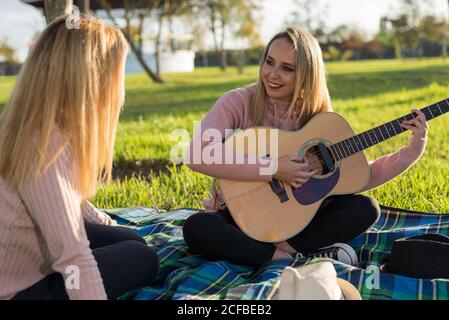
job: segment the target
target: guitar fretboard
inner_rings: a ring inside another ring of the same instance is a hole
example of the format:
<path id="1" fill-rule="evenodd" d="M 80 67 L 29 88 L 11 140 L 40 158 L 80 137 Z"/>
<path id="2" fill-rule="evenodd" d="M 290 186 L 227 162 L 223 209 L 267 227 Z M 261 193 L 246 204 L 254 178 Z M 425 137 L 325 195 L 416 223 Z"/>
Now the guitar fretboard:
<path id="1" fill-rule="evenodd" d="M 406 131 L 407 130 L 401 127 L 400 123 L 406 120 L 411 120 L 416 116 L 411 113 L 399 118 L 377 127 L 332 145 L 330 147 L 336 161 L 341 160 L 366 149 Z M 425 114 L 427 122 L 445 113 L 449 112 L 449 104 L 448 99 L 446 99 L 420 110 Z"/>

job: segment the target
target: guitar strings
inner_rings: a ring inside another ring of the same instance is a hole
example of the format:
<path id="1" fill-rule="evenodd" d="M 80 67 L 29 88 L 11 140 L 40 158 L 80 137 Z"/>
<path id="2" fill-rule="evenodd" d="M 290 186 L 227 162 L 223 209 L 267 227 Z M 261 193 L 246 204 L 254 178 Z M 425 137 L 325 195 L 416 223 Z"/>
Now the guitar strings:
<path id="1" fill-rule="evenodd" d="M 326 161 L 322 158 L 322 153 L 319 151 L 313 151 L 310 155 L 310 156 L 314 156 L 319 159 L 318 160 L 314 160 L 309 163 L 309 168 L 310 166 L 311 170 L 322 169 L 322 165 L 321 164 Z M 411 120 L 412 119 L 414 118 L 413 114 L 410 114 L 403 117 L 398 119 L 398 120 L 403 119 L 408 120 L 407 116 L 411 116 Z M 334 154 L 331 149 L 330 153 L 335 160 Z M 424 112 L 425 113 L 428 111 L 423 109 L 422 109 Z M 403 132 L 408 130 L 404 130 L 403 128 Z M 315 165 L 318 165 L 318 167 L 315 167 Z M 357 153 L 360 152 L 359 150 Z"/>
<path id="2" fill-rule="evenodd" d="M 393 121 L 403 120 L 401 119 L 407 120 L 411 120 L 415 118 L 414 115 L 415 114 L 409 114 L 396 120 Z M 324 161 L 324 159 L 319 156 L 322 154 L 318 151 L 319 152 L 314 152 L 310 155 L 315 156 L 321 160 Z M 426 111 L 427 112 L 431 110 L 425 110 L 426 108 L 420 110 L 426 115 L 426 119 L 427 117 Z M 317 163 L 317 161 L 314 161 L 310 163 L 311 165 Z M 401 128 L 403 133 L 404 132 L 408 130 L 406 129 Z M 331 150 L 332 157 L 334 155 Z M 357 153 L 360 152 L 359 150 Z M 372 129 L 373 130 L 377 128 Z M 351 150 L 346 150 L 349 151 Z M 354 137 L 356 137 L 355 135 Z"/>

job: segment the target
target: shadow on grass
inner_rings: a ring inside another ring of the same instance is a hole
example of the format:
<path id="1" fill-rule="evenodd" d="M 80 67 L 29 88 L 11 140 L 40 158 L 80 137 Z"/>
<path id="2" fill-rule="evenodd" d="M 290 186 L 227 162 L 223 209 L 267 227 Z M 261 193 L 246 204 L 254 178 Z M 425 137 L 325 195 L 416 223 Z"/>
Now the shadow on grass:
<path id="1" fill-rule="evenodd" d="M 135 102 L 125 105 L 123 112 L 120 117 L 121 120 L 128 121 L 138 120 L 151 115 L 163 116 L 170 115 L 182 116 L 188 113 L 197 112 L 205 112 L 212 108 L 217 99 L 213 98 L 209 98 L 195 99 L 189 98 L 182 101 L 167 101 L 158 105 L 153 102 L 146 104 L 143 102 Z"/>
<path id="2" fill-rule="evenodd" d="M 126 92 L 131 94 L 143 91 L 146 93 L 156 93 L 162 96 L 168 96 L 174 98 L 178 96 L 182 96 L 187 92 L 189 96 L 193 95 L 194 96 L 199 93 L 203 93 L 204 91 L 223 92 L 223 93 L 227 91 L 235 88 L 248 86 L 256 81 L 256 79 L 252 80 L 244 78 L 231 81 L 223 81 L 223 79 L 218 82 L 204 82 L 192 84 L 189 84 L 188 81 L 175 81 L 160 85 L 156 86 L 152 86 L 147 88 L 144 86 L 140 86 L 136 89 L 130 89 Z M 191 75 L 192 77 L 195 75 Z"/>
<path id="3" fill-rule="evenodd" d="M 168 84 L 157 87 L 152 87 L 147 89 L 143 87 L 127 89 L 126 94 L 126 101 L 122 116 L 123 120 L 132 120 L 140 116 L 144 117 L 150 114 L 164 115 L 168 113 L 177 112 L 208 111 L 221 96 L 227 92 L 235 88 L 247 86 L 251 82 L 237 81 L 222 83 L 204 83 L 192 85 L 185 84 L 179 85 Z"/>
<path id="4" fill-rule="evenodd" d="M 125 178 L 130 178 L 134 175 L 139 175 L 142 177 L 147 178 L 151 172 L 155 173 L 156 175 L 165 174 L 169 174 L 168 167 L 172 164 L 169 160 L 165 159 L 143 159 L 141 160 L 118 160 L 114 162 L 112 173 L 112 179 L 125 180 Z"/>

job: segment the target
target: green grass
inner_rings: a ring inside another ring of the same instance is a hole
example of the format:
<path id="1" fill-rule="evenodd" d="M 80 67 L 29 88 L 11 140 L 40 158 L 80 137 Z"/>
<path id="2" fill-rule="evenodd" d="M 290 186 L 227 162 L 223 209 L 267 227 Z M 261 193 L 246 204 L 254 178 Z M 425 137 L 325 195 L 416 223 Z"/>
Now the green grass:
<path id="1" fill-rule="evenodd" d="M 207 197 L 210 178 L 193 172 L 184 166 L 174 166 L 169 163 L 170 150 L 176 141 L 170 140 L 170 133 L 176 129 L 186 129 L 192 134 L 192 122 L 201 120 L 217 99 L 228 90 L 254 82 L 257 78 L 258 67 L 247 67 L 241 76 L 233 68 L 224 73 L 215 68 L 198 69 L 192 74 L 164 75 L 168 82 L 163 85 L 154 84 L 143 75 L 129 75 L 126 80 L 127 93 L 125 107 L 122 114 L 117 138 L 115 163 L 124 178 L 115 180 L 99 190 L 94 200 L 97 206 L 106 208 L 140 206 L 149 206 L 167 210 L 183 207 L 201 207 L 201 200 Z M 422 59 L 424 60 L 341 62 L 328 64 L 329 83 L 334 109 L 348 120 L 356 132 L 361 132 L 410 112 L 411 107 L 423 107 L 449 96 L 449 59 L 445 62 L 440 59 Z M 449 176 L 449 144 L 445 141 L 449 137 L 448 114 L 430 122 L 429 141 L 425 154 L 417 164 L 398 178 L 368 193 L 384 205 L 433 212 L 449 212 L 449 187 L 447 183 Z M 367 159 L 372 159 L 395 151 L 408 142 L 409 132 L 367 150 Z M 0 107 L 6 103 L 14 84 L 15 77 L 2 77 L 0 81 Z M 147 172 L 150 168 L 159 169 L 142 175 L 138 171 Z"/>

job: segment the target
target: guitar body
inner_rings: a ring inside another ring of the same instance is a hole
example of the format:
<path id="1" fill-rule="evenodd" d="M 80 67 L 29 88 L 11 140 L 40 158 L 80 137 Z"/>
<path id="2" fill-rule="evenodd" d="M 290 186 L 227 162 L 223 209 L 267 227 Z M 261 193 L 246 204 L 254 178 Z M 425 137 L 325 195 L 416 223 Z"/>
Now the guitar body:
<path id="1" fill-rule="evenodd" d="M 241 230 L 254 239 L 265 242 L 279 242 L 290 238 L 302 231 L 312 220 L 323 201 L 328 197 L 332 195 L 350 194 L 360 192 L 367 184 L 370 176 L 368 163 L 363 152 L 357 153 L 349 157 L 334 163 L 331 170 L 323 164 L 323 160 L 316 156 L 319 144 L 323 146 L 329 146 L 340 141 L 353 137 L 355 133 L 343 117 L 335 113 L 319 113 L 300 130 L 293 132 L 270 128 L 251 128 L 237 132 L 231 136 L 224 142 L 226 150 L 232 150 L 236 154 L 256 157 L 269 155 L 265 150 L 270 150 L 270 144 L 277 143 L 277 158 L 286 155 L 296 155 L 305 156 L 309 159 L 309 163 L 321 163 L 323 167 L 320 173 L 313 177 L 304 185 L 296 190 L 286 183 L 281 184 L 288 198 L 281 201 L 280 197 L 274 191 L 269 182 L 259 181 L 236 181 L 224 179 L 218 179 L 218 184 L 228 209 Z M 244 143 L 244 148 L 237 148 L 239 141 L 244 141 L 245 137 L 258 136 L 260 130 L 277 134 L 277 141 L 257 138 L 257 148 L 252 148 L 248 143 Z M 260 150 L 264 150 L 264 154 L 260 154 Z"/>

